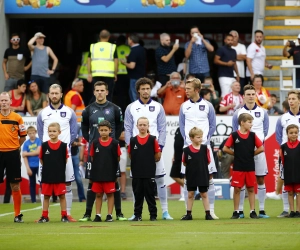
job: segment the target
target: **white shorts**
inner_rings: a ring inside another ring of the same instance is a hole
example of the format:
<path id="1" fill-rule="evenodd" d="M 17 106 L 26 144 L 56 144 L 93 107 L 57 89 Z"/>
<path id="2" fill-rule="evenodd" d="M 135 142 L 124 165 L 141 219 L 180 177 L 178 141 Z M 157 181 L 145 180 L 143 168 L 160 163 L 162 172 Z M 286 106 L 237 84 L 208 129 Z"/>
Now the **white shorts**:
<path id="1" fill-rule="evenodd" d="M 121 147 L 121 152 L 123 154 L 121 154 L 119 163 L 120 167 L 120 171 L 122 172 L 126 172 L 127 162 L 127 151 L 125 147 Z"/>
<path id="2" fill-rule="evenodd" d="M 160 161 L 156 162 L 156 177 L 161 176 L 167 175 L 166 174 L 165 168 L 164 165 L 164 161 L 163 156 L 161 153 L 161 157 Z"/>
<path id="3" fill-rule="evenodd" d="M 254 155 L 255 167 L 255 175 L 258 176 L 266 176 L 268 174 L 268 170 L 266 158 L 265 152 L 263 152 L 259 154 L 255 156 Z"/>
<path id="4" fill-rule="evenodd" d="M 213 155 L 212 150 L 210 145 L 207 145 L 208 150 L 209 148 L 211 162 L 210 163 L 208 166 L 209 175 L 210 174 L 212 174 L 217 172 L 217 171 Z M 182 163 L 181 168 L 181 174 L 185 174 L 185 170 L 186 168 Z"/>
<path id="5" fill-rule="evenodd" d="M 75 179 L 73 166 L 71 154 L 69 152 L 69 157 L 67 161 L 65 175 L 66 177 L 65 182 L 73 182 Z M 41 181 L 42 165 L 40 163 L 39 170 L 39 175 L 38 179 L 40 183 Z"/>
<path id="6" fill-rule="evenodd" d="M 228 94 L 232 91 L 231 88 L 231 84 L 235 81 L 237 80 L 235 78 L 227 77 L 219 77 L 218 80 L 219 80 L 219 84 L 221 89 L 221 97 L 223 97 Z"/>

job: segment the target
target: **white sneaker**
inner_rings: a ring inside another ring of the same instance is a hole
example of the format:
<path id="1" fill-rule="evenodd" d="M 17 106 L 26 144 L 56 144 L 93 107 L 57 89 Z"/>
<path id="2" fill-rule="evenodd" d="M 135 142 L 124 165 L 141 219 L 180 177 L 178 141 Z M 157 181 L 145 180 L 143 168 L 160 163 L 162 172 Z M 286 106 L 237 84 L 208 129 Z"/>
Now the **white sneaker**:
<path id="1" fill-rule="evenodd" d="M 184 197 L 182 197 L 177 201 L 185 201 Z"/>
<path id="2" fill-rule="evenodd" d="M 266 193 L 266 198 L 270 199 L 279 200 L 281 199 L 281 195 L 280 194 L 278 195 L 277 196 L 276 192 L 268 192 L 270 193 Z"/>
<path id="3" fill-rule="evenodd" d="M 216 216 L 214 212 L 210 212 L 211 217 L 215 220 L 219 219 L 220 218 Z"/>

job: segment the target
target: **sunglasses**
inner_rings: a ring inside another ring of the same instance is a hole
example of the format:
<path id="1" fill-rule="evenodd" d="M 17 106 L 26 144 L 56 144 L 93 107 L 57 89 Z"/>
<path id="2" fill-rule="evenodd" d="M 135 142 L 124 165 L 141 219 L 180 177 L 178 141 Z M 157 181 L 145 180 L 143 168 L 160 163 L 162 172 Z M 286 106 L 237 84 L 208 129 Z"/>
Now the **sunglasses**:
<path id="1" fill-rule="evenodd" d="M 36 81 L 32 80 L 28 82 L 28 86 L 29 85 L 32 83 L 36 83 Z"/>
<path id="2" fill-rule="evenodd" d="M 20 38 L 12 38 L 11 41 L 14 42 L 19 42 L 20 40 Z"/>

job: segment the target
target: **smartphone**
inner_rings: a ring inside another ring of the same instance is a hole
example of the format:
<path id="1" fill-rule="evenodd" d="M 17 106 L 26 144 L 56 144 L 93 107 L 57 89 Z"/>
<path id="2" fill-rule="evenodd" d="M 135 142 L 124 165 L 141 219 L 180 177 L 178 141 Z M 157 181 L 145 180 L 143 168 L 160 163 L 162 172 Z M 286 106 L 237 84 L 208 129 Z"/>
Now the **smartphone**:
<path id="1" fill-rule="evenodd" d="M 179 44 L 179 39 L 176 39 L 175 42 L 175 44 Z"/>
<path id="2" fill-rule="evenodd" d="M 210 84 L 206 84 L 204 83 L 203 82 L 202 87 L 207 88 L 211 87 L 210 86 Z"/>

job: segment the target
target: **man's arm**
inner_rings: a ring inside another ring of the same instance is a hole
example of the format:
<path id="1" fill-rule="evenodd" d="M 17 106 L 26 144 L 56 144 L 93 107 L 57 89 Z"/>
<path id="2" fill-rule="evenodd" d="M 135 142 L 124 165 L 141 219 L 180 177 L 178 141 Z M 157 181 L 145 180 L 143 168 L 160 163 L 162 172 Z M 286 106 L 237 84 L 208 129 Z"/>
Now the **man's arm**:
<path id="1" fill-rule="evenodd" d="M 235 65 L 235 62 L 230 60 L 231 61 L 225 62 L 220 59 L 221 58 L 220 55 L 215 55 L 214 59 L 214 63 L 218 65 L 223 66 L 231 67 Z"/>
<path id="2" fill-rule="evenodd" d="M 56 69 L 58 62 L 58 60 L 56 56 L 50 47 L 46 47 L 48 48 L 48 53 L 51 58 L 52 58 L 53 62 L 52 69 L 51 71 L 54 73 Z"/>
<path id="3" fill-rule="evenodd" d="M 120 136 L 123 130 L 124 124 L 123 120 L 123 116 L 121 108 L 117 106 L 115 106 L 115 138 L 117 141 Z"/>
<path id="4" fill-rule="evenodd" d="M 208 116 L 209 126 L 208 139 L 207 137 L 208 141 L 208 143 L 210 139 L 214 133 L 216 129 L 216 119 L 215 110 L 212 104 L 210 102 L 209 104 L 209 109 Z"/>
<path id="5" fill-rule="evenodd" d="M 236 79 L 239 83 L 240 79 L 238 69 L 236 63 L 234 65 L 234 70 L 236 74 Z"/>
<path id="6" fill-rule="evenodd" d="M 72 113 L 69 123 L 70 125 L 70 145 L 74 142 L 77 136 L 78 132 L 77 116 L 76 116 L 75 112 L 71 109 L 70 109 Z"/>
<path id="7" fill-rule="evenodd" d="M 290 58 L 291 56 L 291 55 L 287 50 L 287 49 L 290 45 L 290 42 L 288 40 L 283 49 L 283 56 Z"/>
<path id="8" fill-rule="evenodd" d="M 159 97 L 164 97 L 166 90 L 170 85 L 171 87 L 171 83 L 169 80 L 166 84 L 159 89 L 157 91 L 157 95 L 161 96 Z"/>
<path id="9" fill-rule="evenodd" d="M 162 61 L 166 63 L 170 61 L 169 60 L 173 57 L 174 53 L 178 50 L 179 46 L 180 45 L 175 43 L 173 46 L 172 50 L 168 53 L 170 54 L 165 55 L 160 58 Z"/>
<path id="10" fill-rule="evenodd" d="M 267 110 L 264 110 L 264 114 L 263 129 L 265 139 L 268 133 L 269 127 L 269 117 L 267 113 Z"/>
<path id="11" fill-rule="evenodd" d="M 185 142 L 186 139 L 185 132 L 185 116 L 183 112 L 183 103 L 180 108 L 179 117 L 179 124 L 180 132 Z"/>
<path id="12" fill-rule="evenodd" d="M 276 140 L 280 146 L 282 144 L 283 128 L 283 127 L 281 123 L 281 118 L 283 117 L 279 117 L 276 124 L 275 132 L 276 136 Z"/>
<path id="13" fill-rule="evenodd" d="M 88 76 L 87 80 L 90 84 L 92 81 L 92 74 L 91 61 L 91 57 L 89 56 L 87 60 L 87 64 Z"/>
<path id="14" fill-rule="evenodd" d="M 164 147 L 165 146 L 166 138 L 166 116 L 162 105 L 160 105 L 160 111 L 157 118 L 157 129 L 159 134 L 158 137 L 158 141 L 159 145 Z"/>
<path id="15" fill-rule="evenodd" d="M 2 63 L 2 67 L 5 78 L 5 80 L 8 80 L 9 78 L 9 76 L 7 72 L 7 66 L 6 65 L 8 60 L 5 58 L 4 58 Z"/>
<path id="16" fill-rule="evenodd" d="M 115 81 L 117 81 L 118 67 L 119 62 L 118 58 L 114 58 L 114 71 Z"/>
<path id="17" fill-rule="evenodd" d="M 28 43 L 28 47 L 30 51 L 33 51 L 35 47 L 33 44 L 35 43 L 37 38 L 39 37 L 35 36 L 31 38 Z"/>
<path id="18" fill-rule="evenodd" d="M 42 115 L 43 111 L 39 112 L 39 113 L 37 117 L 37 129 L 38 137 L 39 137 L 41 141 L 43 141 L 44 125 L 42 118 Z"/>
<path id="19" fill-rule="evenodd" d="M 128 146 L 130 142 L 130 140 L 131 136 L 132 138 L 133 131 L 133 127 L 135 126 L 134 122 L 133 117 L 130 110 L 132 104 L 131 104 L 127 106 L 125 113 L 124 127 L 125 135 L 125 141 Z"/>
<path id="20" fill-rule="evenodd" d="M 239 126 L 238 121 L 238 111 L 235 111 L 232 118 L 232 126 L 233 132 L 237 131 Z"/>
<path id="21" fill-rule="evenodd" d="M 206 40 L 203 38 L 203 35 L 202 37 L 202 41 L 206 48 L 209 52 L 213 52 L 214 51 L 214 47 Z"/>
<path id="22" fill-rule="evenodd" d="M 122 61 L 120 62 L 126 66 L 126 67 L 130 69 L 134 69 L 136 65 L 136 62 L 132 62 L 128 63 L 124 61 Z"/>
<path id="23" fill-rule="evenodd" d="M 88 108 L 85 108 L 82 113 L 82 117 L 81 126 L 82 134 L 84 138 L 88 143 L 89 141 L 89 125 L 90 127 L 89 122 L 89 112 Z"/>
<path id="24" fill-rule="evenodd" d="M 19 138 L 19 142 L 20 146 L 20 148 L 25 141 L 26 139 L 26 136 L 22 136 Z"/>

